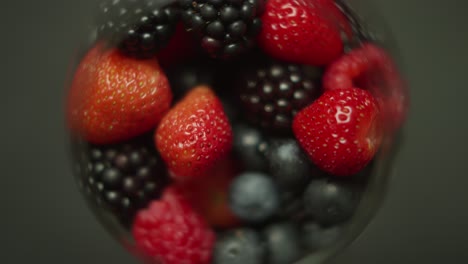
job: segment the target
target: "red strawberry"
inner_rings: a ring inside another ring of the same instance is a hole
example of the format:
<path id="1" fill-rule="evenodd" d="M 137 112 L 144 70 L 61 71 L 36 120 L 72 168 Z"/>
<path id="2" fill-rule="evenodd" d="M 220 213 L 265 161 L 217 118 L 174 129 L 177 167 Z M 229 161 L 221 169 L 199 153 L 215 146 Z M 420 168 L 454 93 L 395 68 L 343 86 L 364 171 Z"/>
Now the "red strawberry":
<path id="1" fill-rule="evenodd" d="M 300 144 L 315 164 L 321 169 L 333 175 L 344 176 L 355 174 L 364 168 L 372 159 L 380 145 L 382 138 L 382 134 L 377 103 L 370 93 L 361 89 L 352 88 L 343 90 L 326 91 L 320 98 L 297 114 L 293 122 L 293 131 Z"/>
<path id="2" fill-rule="evenodd" d="M 323 77 L 324 90 L 347 89 L 351 87 L 358 87 L 370 91 L 378 101 L 385 126 L 391 132 L 401 127 L 407 115 L 409 102 L 408 101 L 409 96 L 406 85 L 398 71 L 397 67 L 388 53 L 384 50 L 373 44 L 367 43 L 361 47 L 352 51 L 330 65 Z"/>
<path id="3" fill-rule="evenodd" d="M 198 213 L 203 216 L 208 223 L 213 226 L 223 228 L 235 227 L 239 223 L 239 219 L 234 215 L 229 206 L 228 201 L 228 189 L 232 180 L 237 174 L 238 170 L 234 161 L 228 158 L 221 161 L 211 170 L 207 174 L 203 179 L 203 181 L 190 181 L 186 183 L 176 185 L 170 190 L 173 192 L 178 193 L 185 198 Z"/>
<path id="4" fill-rule="evenodd" d="M 172 195 L 164 194 L 162 200 L 152 202 L 146 210 L 140 211 L 137 215 L 132 229 L 132 233 L 135 240 L 136 248 L 143 256 L 148 263 L 175 264 L 207 264 L 211 263 L 212 250 L 215 240 L 214 232 L 209 228 L 207 224 L 190 206 L 184 199 L 177 198 Z"/>
<path id="5" fill-rule="evenodd" d="M 340 36 L 340 29 L 345 18 L 336 17 L 340 12 L 331 0 L 267 0 L 265 12 L 262 17 L 262 30 L 259 36 L 259 44 L 267 53 L 274 57 L 287 61 L 320 66 L 328 64 L 339 57 L 343 51 L 343 42 Z M 349 25 L 346 31 L 350 32 Z"/>
<path id="6" fill-rule="evenodd" d="M 200 86 L 193 89 L 176 105 L 168 112 L 161 122 L 159 127 L 156 132 L 155 137 L 156 144 L 158 149 L 170 170 L 175 177 L 180 179 L 198 177 L 204 176 L 218 161 L 225 157 L 230 150 L 232 145 L 232 133 L 230 125 L 221 103 L 212 90 L 206 86 Z"/>
<path id="7" fill-rule="evenodd" d="M 162 117 L 170 107 L 172 96 L 168 81 L 158 64 L 156 60 L 135 60 L 122 55 L 115 49 L 105 51 L 101 45 L 97 45 L 90 50 L 78 67 L 74 77 L 68 97 L 67 114 L 68 125 L 73 132 L 96 144 L 112 143 L 128 139 L 146 132 L 156 127 Z"/>

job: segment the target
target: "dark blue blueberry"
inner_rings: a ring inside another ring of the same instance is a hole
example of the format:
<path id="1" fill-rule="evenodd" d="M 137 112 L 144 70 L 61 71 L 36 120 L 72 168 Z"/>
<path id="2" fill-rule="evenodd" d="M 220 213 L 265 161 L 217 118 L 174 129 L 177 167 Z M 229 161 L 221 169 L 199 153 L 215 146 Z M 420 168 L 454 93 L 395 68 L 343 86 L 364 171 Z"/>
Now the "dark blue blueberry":
<path id="1" fill-rule="evenodd" d="M 234 134 L 233 146 L 234 152 L 237 158 L 243 163 L 243 167 L 247 170 L 256 171 L 265 171 L 267 167 L 265 156 L 265 152 L 267 149 L 267 144 L 266 140 L 263 135 L 258 129 L 242 124 L 238 124 L 233 127 L 233 136 Z"/>
<path id="2" fill-rule="evenodd" d="M 289 223 L 286 222 L 282 223 L 276 223 L 269 226 L 264 229 L 263 234 L 265 239 L 268 250 L 268 264 L 289 264 L 293 263 L 298 260 L 301 256 L 301 247 L 299 231 L 296 225 Z"/>
<path id="3" fill-rule="evenodd" d="M 312 252 L 331 246 L 338 241 L 342 232 L 342 227 L 340 226 L 324 227 L 315 222 L 305 222 L 301 227 L 300 234 L 301 232 L 301 240 L 303 248 L 308 252 Z"/>
<path id="4" fill-rule="evenodd" d="M 267 252 L 260 235 L 252 229 L 243 228 L 241 229 L 231 230 L 221 235 L 216 241 L 213 253 L 213 264 L 264 264 Z"/>
<path id="5" fill-rule="evenodd" d="M 268 172 L 282 188 L 288 189 L 303 188 L 313 177 L 317 177 L 320 173 L 318 169 L 312 164 L 310 160 L 300 147 L 295 139 L 291 138 L 285 139 L 279 138 L 277 139 L 270 140 L 268 150 L 266 154 L 268 162 Z"/>
<path id="6" fill-rule="evenodd" d="M 261 173 L 251 172 L 247 172 L 236 177 L 231 184 L 229 191 L 229 200 L 230 206 L 234 213 L 240 218 L 246 221 L 253 222 L 260 222 L 266 220 L 272 216 L 278 209 L 280 202 L 279 192 L 277 187 L 269 176 Z"/>
<path id="7" fill-rule="evenodd" d="M 305 209 L 308 215 L 314 219 L 319 223 L 323 225 L 335 225 L 347 221 L 352 217 L 360 199 L 360 193 L 357 187 L 349 183 L 328 179 L 315 179 L 310 182 L 305 191 L 303 196 Z"/>

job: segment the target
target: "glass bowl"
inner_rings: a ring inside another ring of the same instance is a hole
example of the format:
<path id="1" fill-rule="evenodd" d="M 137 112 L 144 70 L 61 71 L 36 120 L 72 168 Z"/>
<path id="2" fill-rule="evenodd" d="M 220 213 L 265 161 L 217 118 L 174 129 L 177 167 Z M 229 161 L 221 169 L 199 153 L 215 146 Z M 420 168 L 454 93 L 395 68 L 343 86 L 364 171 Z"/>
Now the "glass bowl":
<path id="1" fill-rule="evenodd" d="M 89 207 L 103 226 L 129 251 L 144 263 L 179 264 L 219 264 L 248 263 L 257 264 L 322 263 L 353 241 L 372 219 L 384 198 L 409 104 L 407 86 L 396 62 L 395 45 L 375 9 L 365 1 L 329 0 L 102 0 L 90 14 L 87 34 L 79 44 L 80 52 L 73 56 L 74 64 L 68 85 L 65 112 L 76 181 Z"/>

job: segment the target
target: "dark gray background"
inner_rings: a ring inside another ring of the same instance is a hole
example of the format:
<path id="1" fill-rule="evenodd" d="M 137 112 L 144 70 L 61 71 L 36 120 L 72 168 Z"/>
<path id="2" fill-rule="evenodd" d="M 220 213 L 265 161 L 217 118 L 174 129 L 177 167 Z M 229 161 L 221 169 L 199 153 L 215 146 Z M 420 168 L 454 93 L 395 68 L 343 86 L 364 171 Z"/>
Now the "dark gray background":
<path id="1" fill-rule="evenodd" d="M 1 1 L 1 82 L 0 110 L 1 138 L 1 233 L 0 258 L 2 263 L 137 263 L 118 244 L 109 237 L 93 218 L 76 190 L 68 165 L 64 134 L 62 128 L 62 101 L 66 73 L 83 28 L 90 1 L 43 0 L 39 1 Z M 412 87 L 412 110 L 408 125 L 408 137 L 397 164 L 397 175 L 392 179 L 391 190 L 384 206 L 372 223 L 357 241 L 332 263 L 386 264 L 433 263 L 468 263 L 468 213 L 467 209 L 468 163 L 466 151 L 468 130 L 466 105 L 468 94 L 467 81 L 468 43 L 467 18 L 468 2 L 453 0 L 374 0 L 392 28 L 400 46 Z"/>

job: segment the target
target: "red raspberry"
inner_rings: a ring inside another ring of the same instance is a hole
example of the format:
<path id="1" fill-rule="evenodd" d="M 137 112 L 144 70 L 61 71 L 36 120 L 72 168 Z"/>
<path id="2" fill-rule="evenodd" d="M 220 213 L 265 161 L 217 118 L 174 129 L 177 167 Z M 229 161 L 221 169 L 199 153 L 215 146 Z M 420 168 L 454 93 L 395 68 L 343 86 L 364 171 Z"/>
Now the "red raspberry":
<path id="1" fill-rule="evenodd" d="M 210 229 L 204 220 L 197 214 L 192 209 L 183 198 L 166 191 L 161 200 L 152 202 L 147 209 L 139 212 L 135 220 L 132 231 L 138 252 L 143 254 L 144 258 L 149 260 L 150 263 L 173 264 L 207 264 L 211 262 L 212 250 L 215 240 L 214 232 Z"/>
<path id="2" fill-rule="evenodd" d="M 381 111 L 382 117 L 385 122 L 386 128 L 391 132 L 401 127 L 407 115 L 409 104 L 407 87 L 393 60 L 387 52 L 374 44 L 366 43 L 361 47 L 352 51 L 338 60 L 331 64 L 324 74 L 323 81 L 324 90 L 347 89 L 353 87 L 357 87 L 367 90 L 372 93 L 378 102 Z"/>

